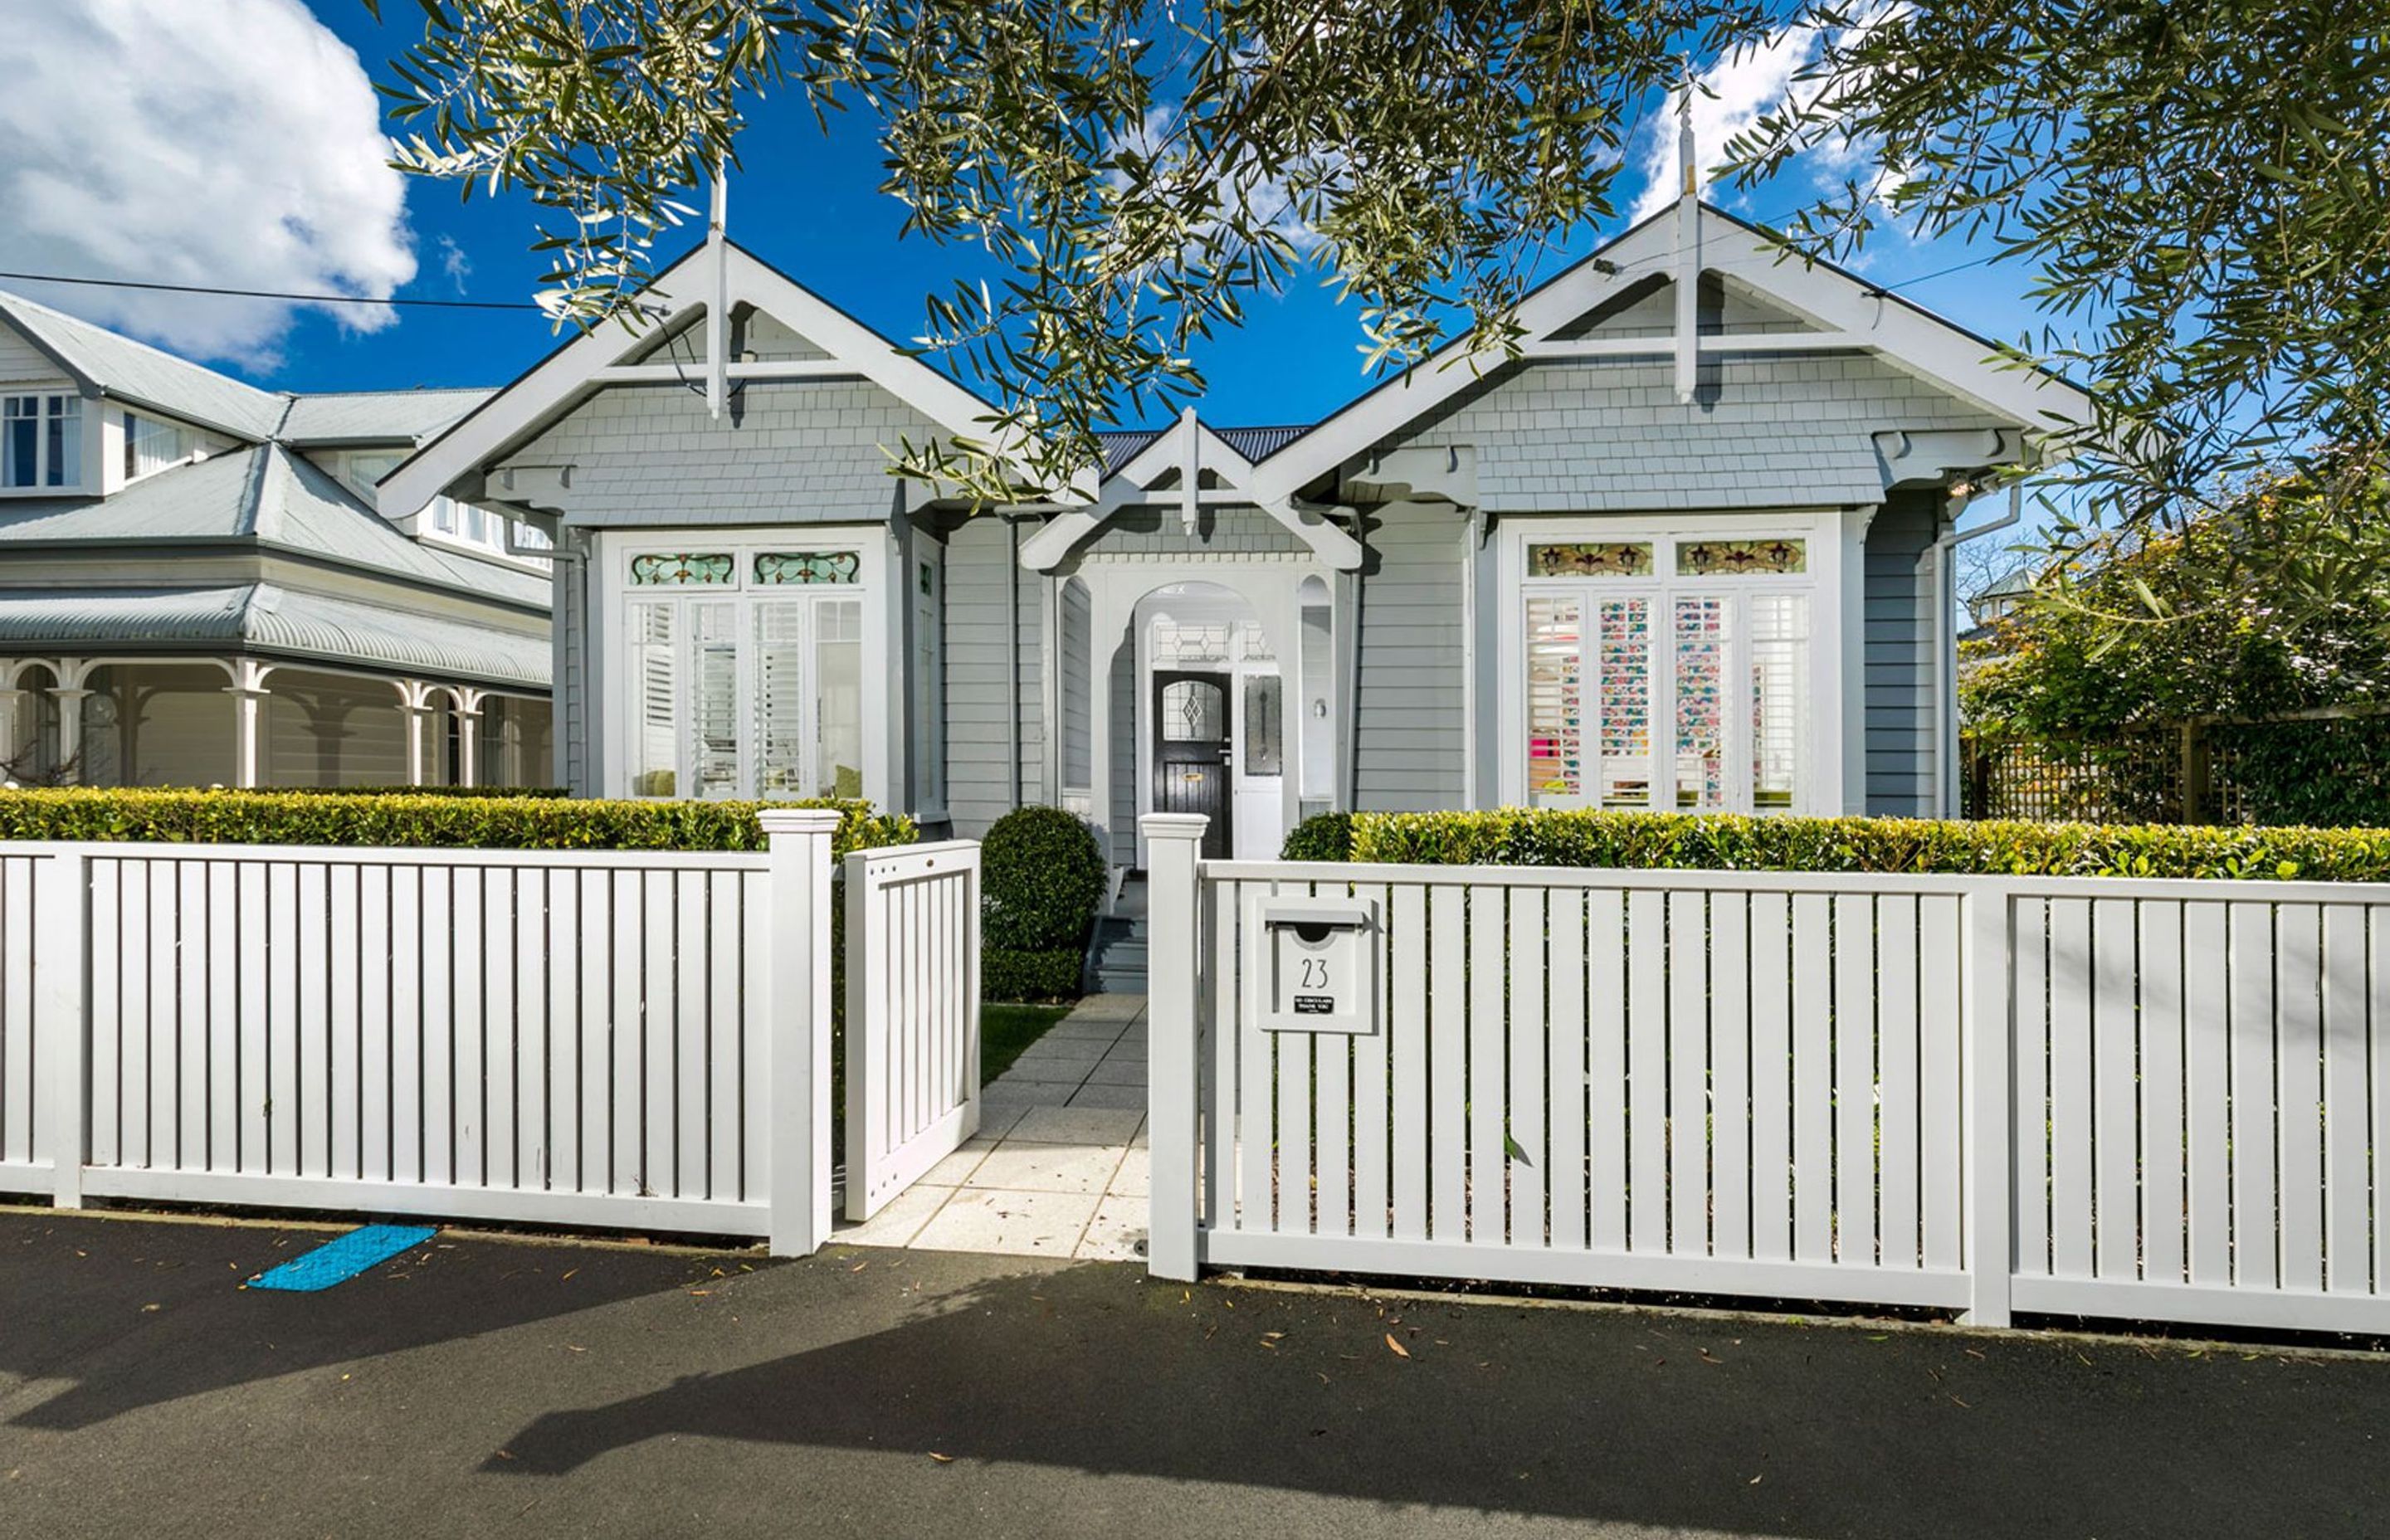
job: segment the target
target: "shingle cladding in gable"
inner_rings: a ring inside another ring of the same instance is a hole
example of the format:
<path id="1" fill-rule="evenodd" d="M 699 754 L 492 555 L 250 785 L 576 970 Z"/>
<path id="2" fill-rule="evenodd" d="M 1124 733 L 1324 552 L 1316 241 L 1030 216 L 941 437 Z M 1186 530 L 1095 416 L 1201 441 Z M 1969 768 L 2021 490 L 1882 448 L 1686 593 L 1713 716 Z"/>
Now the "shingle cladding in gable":
<path id="1" fill-rule="evenodd" d="M 1507 371 L 1464 395 L 1433 417 L 1383 442 L 1377 447 L 1474 445 L 1480 502 L 1492 512 L 1664 510 L 1877 503 L 1884 493 L 1870 434 L 1889 430 L 1994 428 L 2003 422 L 1870 355 L 1822 354 L 1728 355 L 1703 365 L 1702 397 L 1690 406 L 1677 401 L 1670 365 L 1664 360 L 1600 360 L 1541 363 Z"/>
<path id="2" fill-rule="evenodd" d="M 927 418 L 867 380 L 752 381 L 739 391 L 719 422 L 709 417 L 701 392 L 678 385 L 609 386 L 506 460 L 507 466 L 572 467 L 571 483 L 563 497 L 569 525 L 623 527 L 877 521 L 891 517 L 901 483 L 888 473 L 892 456 L 906 441 L 919 444 L 940 431 Z"/>

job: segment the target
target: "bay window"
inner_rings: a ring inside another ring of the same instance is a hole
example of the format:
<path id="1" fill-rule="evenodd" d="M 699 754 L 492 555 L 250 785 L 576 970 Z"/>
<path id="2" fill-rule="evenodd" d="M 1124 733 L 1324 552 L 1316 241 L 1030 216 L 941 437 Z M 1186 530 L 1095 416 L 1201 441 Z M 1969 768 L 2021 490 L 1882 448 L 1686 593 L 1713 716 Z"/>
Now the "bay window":
<path id="1" fill-rule="evenodd" d="M 14 489 L 78 487 L 82 481 L 82 400 L 72 393 L 45 393 L 0 396 L 0 487 Z"/>
<path id="2" fill-rule="evenodd" d="M 640 797 L 797 799 L 865 795 L 865 584 L 862 553 L 852 549 L 738 548 L 628 552 L 623 572 L 622 682 L 626 728 L 622 738 L 628 794 Z"/>
<path id="3" fill-rule="evenodd" d="M 1517 657 L 1523 674 L 1515 730 L 1523 734 L 1524 797 L 1531 805 L 1651 811 L 1769 812 L 1804 807 L 1816 794 L 1809 785 L 1811 625 L 1814 598 L 1806 534 L 1722 539 L 1686 533 L 1568 543 L 1530 532 L 1523 535 Z"/>

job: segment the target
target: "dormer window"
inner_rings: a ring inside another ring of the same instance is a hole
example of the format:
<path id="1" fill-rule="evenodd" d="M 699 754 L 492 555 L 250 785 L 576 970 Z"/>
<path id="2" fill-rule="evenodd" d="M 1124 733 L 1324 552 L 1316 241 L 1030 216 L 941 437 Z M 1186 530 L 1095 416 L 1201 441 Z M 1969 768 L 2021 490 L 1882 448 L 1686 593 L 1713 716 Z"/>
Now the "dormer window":
<path id="1" fill-rule="evenodd" d="M 0 488 L 73 487 L 81 483 L 82 401 L 68 392 L 0 396 Z"/>
<path id="2" fill-rule="evenodd" d="M 127 482 L 178 464 L 190 455 L 192 446 L 185 430 L 173 423 L 128 413 L 124 418 L 123 449 L 123 477 Z"/>

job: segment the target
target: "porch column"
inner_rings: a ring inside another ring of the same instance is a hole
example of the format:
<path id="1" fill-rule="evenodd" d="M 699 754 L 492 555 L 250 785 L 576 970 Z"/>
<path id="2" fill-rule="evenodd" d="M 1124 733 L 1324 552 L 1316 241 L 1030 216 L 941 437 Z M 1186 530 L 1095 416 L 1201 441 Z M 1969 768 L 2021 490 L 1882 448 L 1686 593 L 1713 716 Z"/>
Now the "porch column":
<path id="1" fill-rule="evenodd" d="M 268 693 L 263 684 L 271 667 L 248 660 L 234 661 L 234 684 L 225 689 L 235 701 L 235 786 L 252 789 L 260 785 L 262 709 Z"/>
<path id="2" fill-rule="evenodd" d="M 429 700 L 432 687 L 420 681 L 402 680 L 392 682 L 400 697 L 400 710 L 405 718 L 407 785 L 421 786 L 425 783 L 426 755 L 424 725 L 431 712 Z"/>
<path id="3" fill-rule="evenodd" d="M 1101 831 L 1106 866 L 1118 864 L 1117 819 L 1134 810 L 1112 807 L 1113 730 L 1111 712 L 1112 673 L 1122 645 L 1131 645 L 1129 633 L 1136 599 L 1122 597 L 1123 589 L 1116 581 L 1090 581 L 1089 735 L 1090 738 L 1089 821 Z"/>
<path id="4" fill-rule="evenodd" d="M 458 742 L 459 750 L 458 784 L 465 787 L 479 786 L 479 725 L 482 708 L 487 692 L 475 689 L 458 689 L 452 692 L 458 723 Z"/>
<path id="5" fill-rule="evenodd" d="M 19 687 L 0 687 L 0 780 L 9 779 L 8 764 L 18 748 L 18 719 L 19 702 L 29 693 Z"/>
<path id="6" fill-rule="evenodd" d="M 60 784 L 89 784 L 79 761 L 82 749 L 83 701 L 96 692 L 79 686 L 54 687 L 48 692 L 58 707 L 58 763 Z M 58 677 L 80 680 L 85 672 L 79 666 L 62 663 Z"/>

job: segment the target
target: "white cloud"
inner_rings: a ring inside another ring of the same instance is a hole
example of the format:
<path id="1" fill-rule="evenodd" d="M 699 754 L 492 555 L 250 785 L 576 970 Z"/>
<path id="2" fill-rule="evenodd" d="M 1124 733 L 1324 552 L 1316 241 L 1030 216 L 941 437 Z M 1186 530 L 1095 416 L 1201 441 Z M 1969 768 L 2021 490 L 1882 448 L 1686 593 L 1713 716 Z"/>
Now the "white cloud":
<path id="1" fill-rule="evenodd" d="M 1764 114 L 1809 105 L 1825 82 L 1799 77 L 1823 54 L 1824 35 L 1811 27 L 1790 27 L 1760 46 L 1741 50 L 1698 76 L 1703 88 L 1692 95 L 1692 117 L 1701 185 L 1708 198 L 1720 198 L 1711 180 L 1724 166 L 1728 141 L 1751 130 Z M 1674 201 L 1679 191 L 1678 144 L 1682 90 L 1670 93 L 1664 113 L 1644 124 L 1634 154 L 1643 173 L 1643 185 L 1631 212 L 1630 223 L 1641 221 Z M 1786 163 L 1785 173 L 1801 177 L 1816 191 L 1826 192 L 1874 173 L 1882 151 L 1879 142 L 1851 137 L 1828 125 L 1810 128 L 1805 147 Z M 1898 9 L 1889 5 L 1874 7 L 1859 17 L 1844 39 L 1860 34 Z"/>
<path id="2" fill-rule="evenodd" d="M 389 167 L 378 104 L 360 59 L 296 0 L 46 0 L 11 8 L 0 49 L 0 265 L 9 269 L 288 291 L 334 291 L 384 299 L 414 276 L 417 265 L 405 218 L 405 179 Z M 25 284 L 38 299 L 198 356 L 269 365 L 296 312 L 289 302 Z M 328 306 L 346 327 L 369 331 L 395 323 L 395 313 L 376 306 Z"/>
<path id="3" fill-rule="evenodd" d="M 437 243 L 440 269 L 450 281 L 458 296 L 467 294 L 467 281 L 472 272 L 472 264 L 461 247 L 451 235 L 443 233 L 439 236 Z"/>

